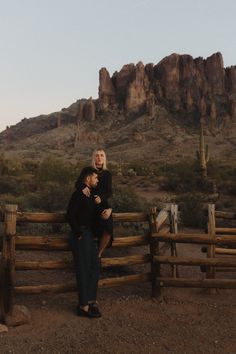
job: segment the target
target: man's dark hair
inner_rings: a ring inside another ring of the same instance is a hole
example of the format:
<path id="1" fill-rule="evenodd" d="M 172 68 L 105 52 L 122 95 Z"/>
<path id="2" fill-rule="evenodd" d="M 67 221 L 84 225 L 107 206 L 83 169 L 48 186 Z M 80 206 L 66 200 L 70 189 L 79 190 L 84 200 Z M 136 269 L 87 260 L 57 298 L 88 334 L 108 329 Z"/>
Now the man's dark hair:
<path id="1" fill-rule="evenodd" d="M 81 186 L 84 182 L 87 177 L 94 174 L 97 174 L 97 170 L 93 167 L 92 166 L 88 166 L 88 167 L 83 168 L 75 184 L 76 189 L 77 188 L 81 187 Z"/>

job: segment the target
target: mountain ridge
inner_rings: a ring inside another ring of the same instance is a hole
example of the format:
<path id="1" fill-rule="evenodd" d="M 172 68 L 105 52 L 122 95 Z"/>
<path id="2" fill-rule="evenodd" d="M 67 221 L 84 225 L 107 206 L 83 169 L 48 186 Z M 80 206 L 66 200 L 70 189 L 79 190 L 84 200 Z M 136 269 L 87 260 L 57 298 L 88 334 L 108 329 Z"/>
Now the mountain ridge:
<path id="1" fill-rule="evenodd" d="M 186 149 L 191 140 L 196 144 L 198 139 L 198 128 L 201 121 L 204 127 L 205 133 L 212 142 L 213 150 L 218 143 L 223 141 L 227 145 L 227 149 L 220 149 L 220 155 L 224 155 L 228 151 L 234 151 L 235 147 L 236 127 L 236 66 L 224 68 L 222 55 L 218 52 L 205 59 L 199 57 L 194 59 L 189 55 L 180 55 L 175 53 L 163 58 L 157 65 L 140 63 L 124 65 L 121 70 L 110 76 L 106 68 L 102 68 L 99 73 L 99 99 L 80 99 L 60 111 L 23 120 L 7 129 L 0 134 L 0 147 L 9 150 L 29 150 L 35 147 L 51 150 L 77 151 L 82 155 L 88 153 L 95 147 L 100 145 L 114 152 L 115 157 L 123 147 L 126 156 L 131 159 L 134 154 L 127 154 L 127 149 L 145 152 L 140 156 L 148 157 L 148 145 L 152 141 L 151 155 L 161 150 L 161 145 L 165 147 L 165 140 L 170 142 L 181 151 Z M 23 149 L 24 144 L 30 146 Z"/>

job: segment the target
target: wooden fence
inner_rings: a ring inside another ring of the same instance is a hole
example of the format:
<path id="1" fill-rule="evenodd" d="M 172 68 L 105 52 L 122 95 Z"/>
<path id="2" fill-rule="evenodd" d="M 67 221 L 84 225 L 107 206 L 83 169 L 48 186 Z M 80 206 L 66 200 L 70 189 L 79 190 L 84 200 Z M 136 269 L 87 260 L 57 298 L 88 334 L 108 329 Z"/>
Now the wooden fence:
<path id="1" fill-rule="evenodd" d="M 235 256 L 236 259 L 236 248 L 231 248 L 236 244 L 231 242 L 232 238 L 236 240 L 236 227 L 220 227 L 217 225 L 220 220 L 229 221 L 236 220 L 236 213 L 228 212 L 216 211 L 214 205 L 210 205 L 208 215 L 209 215 L 208 220 L 208 231 L 212 233 L 213 237 L 217 239 L 222 241 L 221 243 L 209 245 L 202 248 L 202 252 L 207 253 L 208 257 L 212 256 L 212 257 L 216 258 L 220 265 L 216 268 L 209 267 L 206 269 L 208 277 L 215 277 L 216 272 L 232 272 L 236 271 L 236 268 L 232 268 L 230 265 L 226 266 L 224 265 L 225 259 L 230 262 L 230 258 L 227 256 Z"/>
<path id="2" fill-rule="evenodd" d="M 236 255 L 235 249 L 231 249 L 232 246 L 236 246 L 236 228 L 217 228 L 215 222 L 215 218 L 234 219 L 236 220 L 236 213 L 230 213 L 215 211 L 215 204 L 208 204 L 208 232 L 204 234 L 195 233 L 197 234 L 178 233 L 175 229 L 173 234 L 169 233 L 164 235 L 160 232 L 152 232 L 151 241 L 155 246 L 155 250 L 153 256 L 153 261 L 156 266 L 155 289 L 155 294 L 160 294 L 162 287 L 184 287 L 207 288 L 221 288 L 236 289 L 236 279 L 216 279 L 216 269 L 222 267 L 231 271 L 236 269 L 236 257 L 226 257 L 222 258 L 216 257 L 217 254 Z M 161 253 L 159 245 L 161 241 L 166 243 L 167 242 L 178 244 L 179 243 L 202 244 L 208 245 L 205 248 L 207 254 L 207 258 L 178 257 L 177 255 L 166 256 Z M 207 270 L 205 279 L 196 279 L 182 278 L 172 273 L 172 277 L 162 277 L 160 270 L 161 264 L 166 264 L 176 266 L 204 266 Z M 220 248 L 221 244 L 230 248 Z"/>
<path id="3" fill-rule="evenodd" d="M 17 254 L 17 250 L 32 251 L 40 250 L 43 251 L 70 251 L 68 235 L 21 235 L 17 231 L 19 225 L 30 223 L 44 223 L 61 224 L 66 223 L 66 217 L 65 213 L 41 213 L 19 212 L 16 205 L 6 205 L 1 217 L 5 224 L 5 232 L 3 236 L 1 272 L 1 289 L 4 289 L 0 293 L 0 313 L 2 318 L 6 312 L 11 312 L 15 301 L 16 294 L 37 294 L 45 292 L 51 292 L 56 293 L 76 290 L 76 282 L 55 284 L 49 284 L 31 285 L 33 284 L 21 285 L 17 285 L 17 271 L 64 269 L 73 268 L 72 258 L 69 260 L 34 260 L 23 260 L 19 260 Z M 122 257 L 118 257 L 102 258 L 102 267 L 119 266 L 132 266 L 146 264 L 149 266 L 147 271 L 123 276 L 106 278 L 99 281 L 99 287 L 119 286 L 123 284 L 131 284 L 136 282 L 151 281 L 153 264 L 152 259 L 152 245 L 150 241 L 150 230 L 156 222 L 164 223 L 168 215 L 168 211 L 164 211 L 160 214 L 161 218 L 156 218 L 157 209 L 153 208 L 150 212 L 146 213 L 139 212 L 135 213 L 113 213 L 113 218 L 114 222 L 145 223 L 147 231 L 143 231 L 140 235 L 114 237 L 112 249 L 145 246 L 138 253 Z M 165 225 L 165 230 L 169 232 L 171 227 Z"/>
<path id="4" fill-rule="evenodd" d="M 236 237 L 229 231 L 224 230 L 224 235 L 216 233 L 214 227 L 214 216 L 221 212 L 214 212 L 214 206 L 210 204 L 208 208 L 209 216 L 208 234 L 191 234 L 178 232 L 178 206 L 173 204 L 160 211 L 153 207 L 149 213 L 113 213 L 114 222 L 145 222 L 148 231 L 138 235 L 128 236 L 115 236 L 112 249 L 145 246 L 138 253 L 122 257 L 111 257 L 102 259 L 102 266 L 132 266 L 145 264 L 149 265 L 149 271 L 141 272 L 128 275 L 103 279 L 98 282 L 100 287 L 118 286 L 137 282 L 148 281 L 152 283 L 152 296 L 158 296 L 161 292 L 161 288 L 166 286 L 177 287 L 236 288 L 236 279 L 215 279 L 215 267 L 236 267 L 236 257 L 226 258 L 215 258 L 219 244 L 236 245 Z M 41 213 L 19 212 L 16 205 L 6 205 L 2 218 L 5 224 L 5 232 L 3 236 L 2 255 L 0 266 L 0 283 L 2 291 L 0 293 L 0 318 L 4 318 L 5 313 L 12 311 L 16 294 L 37 294 L 45 292 L 55 293 L 76 290 L 76 283 L 45 284 L 35 285 L 30 284 L 22 285 L 17 285 L 17 271 L 37 270 L 66 269 L 73 267 L 72 261 L 64 260 L 34 260 L 19 260 L 17 256 L 17 250 L 35 250 L 69 251 L 68 235 L 48 235 L 44 236 L 22 235 L 17 234 L 18 224 L 37 223 L 66 223 L 65 213 Z M 201 258 L 179 257 L 176 246 L 179 243 L 202 244 L 207 246 L 207 258 Z M 180 277 L 178 266 L 207 266 L 206 279 L 188 279 Z M 171 266 L 171 277 L 163 277 L 161 273 L 163 263 Z M 166 255 L 167 251 L 171 254 Z"/>

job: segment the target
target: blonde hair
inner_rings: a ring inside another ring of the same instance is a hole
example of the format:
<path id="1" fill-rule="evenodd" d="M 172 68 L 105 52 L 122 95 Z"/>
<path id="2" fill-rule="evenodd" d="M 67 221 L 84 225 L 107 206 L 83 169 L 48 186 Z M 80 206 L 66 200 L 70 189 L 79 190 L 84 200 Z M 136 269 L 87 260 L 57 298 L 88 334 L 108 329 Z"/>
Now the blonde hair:
<path id="1" fill-rule="evenodd" d="M 100 149 L 96 149 L 93 153 L 92 158 L 92 165 L 95 169 L 96 167 L 95 161 L 96 159 L 96 155 L 98 152 L 102 152 L 104 155 L 104 162 L 102 168 L 104 170 L 108 169 L 107 168 L 107 161 L 106 154 L 104 150 L 99 148 Z"/>

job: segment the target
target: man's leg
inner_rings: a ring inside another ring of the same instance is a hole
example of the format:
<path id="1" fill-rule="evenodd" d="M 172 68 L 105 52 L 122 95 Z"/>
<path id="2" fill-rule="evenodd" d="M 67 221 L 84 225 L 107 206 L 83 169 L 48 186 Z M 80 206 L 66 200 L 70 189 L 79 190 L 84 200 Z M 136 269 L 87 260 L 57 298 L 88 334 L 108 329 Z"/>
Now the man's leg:
<path id="1" fill-rule="evenodd" d="M 100 269 L 100 260 L 98 256 L 98 243 L 97 241 L 92 239 L 91 244 L 91 263 L 90 268 L 89 279 L 88 298 L 90 303 L 92 302 L 96 302 L 97 296 L 97 292 L 98 284 Z"/>
<path id="2" fill-rule="evenodd" d="M 90 272 L 89 293 L 89 307 L 92 314 L 96 317 L 101 317 L 101 313 L 99 310 L 97 303 L 97 295 L 98 283 L 101 263 L 101 258 L 98 257 L 98 242 L 94 240 L 92 242 L 92 251 L 91 255 L 92 255 Z"/>
<path id="3" fill-rule="evenodd" d="M 76 236 L 74 235 L 72 231 L 69 234 L 69 242 L 73 257 L 75 271 L 76 277 L 77 286 L 78 300 L 79 301 L 79 265 L 79 261 L 78 263 L 79 257 L 78 240 Z"/>
<path id="4" fill-rule="evenodd" d="M 88 305 L 88 295 L 89 273 L 91 265 L 90 246 L 90 238 L 88 234 L 87 230 L 83 232 L 82 239 L 78 240 L 75 235 L 71 235 L 70 242 L 72 250 L 75 266 L 76 277 L 78 290 L 79 300 L 79 307 L 84 307 Z"/>
<path id="5" fill-rule="evenodd" d="M 79 265 L 78 270 L 79 270 L 78 274 L 79 278 L 79 305 L 82 309 L 83 308 L 88 305 L 89 299 L 90 272 L 91 266 L 91 238 L 90 234 L 91 234 L 89 230 L 85 230 L 82 236 L 82 239 L 78 241 L 79 243 L 79 259 L 78 261 Z"/>

